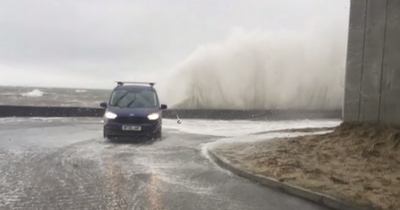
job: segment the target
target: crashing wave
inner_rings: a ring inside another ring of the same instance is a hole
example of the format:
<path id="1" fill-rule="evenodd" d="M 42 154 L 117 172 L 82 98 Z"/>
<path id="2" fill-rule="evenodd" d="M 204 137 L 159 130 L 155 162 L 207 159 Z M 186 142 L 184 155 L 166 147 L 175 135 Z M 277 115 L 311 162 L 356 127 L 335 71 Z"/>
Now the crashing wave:
<path id="1" fill-rule="evenodd" d="M 25 97 L 42 97 L 44 94 L 44 92 L 38 89 L 35 89 L 31 91 L 26 93 L 22 93 L 21 95 Z"/>

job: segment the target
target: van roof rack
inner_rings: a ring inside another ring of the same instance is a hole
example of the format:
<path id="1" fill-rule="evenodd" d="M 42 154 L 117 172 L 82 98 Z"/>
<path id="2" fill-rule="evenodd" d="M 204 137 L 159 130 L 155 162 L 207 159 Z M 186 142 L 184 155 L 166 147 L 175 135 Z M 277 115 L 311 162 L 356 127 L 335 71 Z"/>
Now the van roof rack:
<path id="1" fill-rule="evenodd" d="M 157 83 L 151 82 L 142 82 L 126 81 L 116 81 L 118 86 L 121 86 L 125 84 L 147 84 L 151 86 L 152 87 Z"/>

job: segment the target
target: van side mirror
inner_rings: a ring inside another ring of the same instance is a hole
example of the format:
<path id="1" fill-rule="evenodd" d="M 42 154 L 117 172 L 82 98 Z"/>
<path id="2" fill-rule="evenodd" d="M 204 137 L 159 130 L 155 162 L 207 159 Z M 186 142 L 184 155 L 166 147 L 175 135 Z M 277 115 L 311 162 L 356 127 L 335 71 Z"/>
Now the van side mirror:
<path id="1" fill-rule="evenodd" d="M 107 103 L 106 102 L 102 102 L 101 104 L 100 102 L 100 107 L 105 108 L 107 108 Z"/>
<path id="2" fill-rule="evenodd" d="M 161 104 L 160 109 L 163 110 L 167 109 L 168 108 L 167 105 L 163 104 Z"/>

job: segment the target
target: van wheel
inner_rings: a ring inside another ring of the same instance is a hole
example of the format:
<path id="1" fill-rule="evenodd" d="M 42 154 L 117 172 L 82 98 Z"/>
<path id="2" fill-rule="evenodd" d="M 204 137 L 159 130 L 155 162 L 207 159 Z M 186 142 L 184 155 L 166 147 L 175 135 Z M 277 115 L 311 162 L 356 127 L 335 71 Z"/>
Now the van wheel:
<path id="1" fill-rule="evenodd" d="M 161 140 L 162 136 L 162 131 L 160 130 L 158 131 L 153 135 L 154 139 L 156 139 Z"/>
<path id="2" fill-rule="evenodd" d="M 108 141 L 110 140 L 109 134 L 108 136 L 104 129 L 103 128 L 103 138 Z"/>

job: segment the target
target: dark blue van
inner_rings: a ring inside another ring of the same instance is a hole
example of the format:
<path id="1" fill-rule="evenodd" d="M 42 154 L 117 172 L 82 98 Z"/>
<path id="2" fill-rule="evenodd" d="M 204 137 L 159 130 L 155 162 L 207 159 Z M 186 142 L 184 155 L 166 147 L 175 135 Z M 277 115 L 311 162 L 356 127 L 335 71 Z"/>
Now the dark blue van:
<path id="1" fill-rule="evenodd" d="M 135 137 L 140 136 L 156 138 L 161 138 L 162 134 L 162 110 L 167 109 L 167 106 L 159 103 L 158 95 L 153 86 L 156 83 L 131 82 L 117 82 L 118 86 L 112 91 L 109 101 L 100 104 L 101 107 L 105 108 L 103 134 L 104 138 L 119 137 Z"/>

